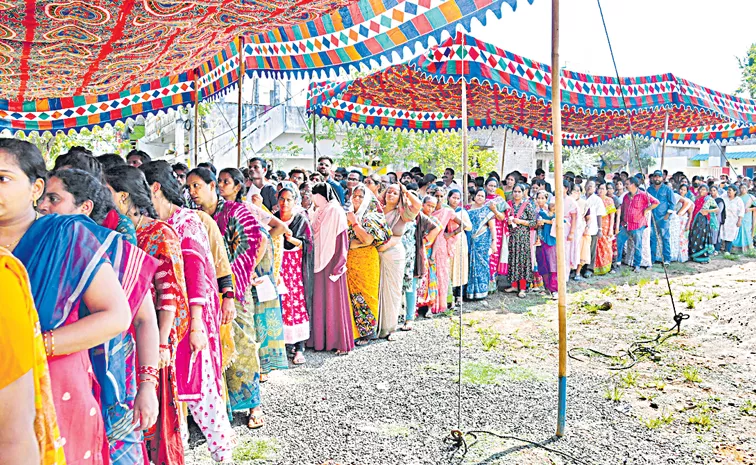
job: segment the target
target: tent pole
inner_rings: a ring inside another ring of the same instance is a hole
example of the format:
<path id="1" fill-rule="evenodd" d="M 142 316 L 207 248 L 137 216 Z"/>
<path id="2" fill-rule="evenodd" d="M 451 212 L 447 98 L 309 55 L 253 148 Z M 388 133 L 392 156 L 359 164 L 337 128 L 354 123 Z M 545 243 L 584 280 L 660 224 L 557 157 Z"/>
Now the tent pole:
<path id="1" fill-rule="evenodd" d="M 662 170 L 664 169 L 665 155 L 666 144 L 668 135 L 669 113 L 665 111 L 665 123 L 664 136 L 662 142 L 661 160 L 661 164 L 660 169 Z"/>
<path id="2" fill-rule="evenodd" d="M 243 46 L 243 36 L 240 36 L 239 40 L 240 46 L 239 56 L 238 75 L 239 76 L 238 83 L 238 100 L 237 123 L 237 167 L 241 167 L 242 163 L 242 128 L 243 106 L 243 80 L 245 72 Z"/>
<path id="3" fill-rule="evenodd" d="M 505 164 L 506 147 L 508 135 L 508 130 L 506 127 L 505 130 L 504 139 L 502 151 L 502 156 L 501 167 L 499 172 L 500 176 L 504 176 Z"/>
<path id="4" fill-rule="evenodd" d="M 195 93 L 194 98 L 194 117 L 192 126 L 193 134 L 193 142 L 191 162 L 192 168 L 196 167 L 198 163 L 198 145 L 199 147 L 198 138 L 199 112 L 199 97 L 200 93 L 198 75 L 198 71 L 195 69 L 194 82 L 194 89 Z"/>
<path id="5" fill-rule="evenodd" d="M 561 97 L 560 92 L 559 43 L 559 0 L 552 0 L 552 83 L 552 125 L 554 160 L 554 167 L 556 206 L 556 239 L 558 290 L 558 321 L 559 337 L 558 341 L 559 355 L 558 384 L 558 418 L 556 435 L 561 438 L 564 434 L 566 411 L 567 351 L 566 306 L 566 284 L 567 272 L 565 252 L 564 213 L 563 197 L 564 193 L 562 165 Z"/>
<path id="6" fill-rule="evenodd" d="M 313 149 L 313 171 L 317 171 L 317 144 L 316 123 L 317 119 L 315 113 L 312 113 L 312 127 Z"/>
<path id="7" fill-rule="evenodd" d="M 467 188 L 468 168 L 468 120 L 467 97 L 467 85 L 463 76 L 462 81 L 462 148 L 463 180 L 463 186 L 465 186 L 463 190 L 463 205 L 467 205 L 469 200 L 469 193 Z"/>

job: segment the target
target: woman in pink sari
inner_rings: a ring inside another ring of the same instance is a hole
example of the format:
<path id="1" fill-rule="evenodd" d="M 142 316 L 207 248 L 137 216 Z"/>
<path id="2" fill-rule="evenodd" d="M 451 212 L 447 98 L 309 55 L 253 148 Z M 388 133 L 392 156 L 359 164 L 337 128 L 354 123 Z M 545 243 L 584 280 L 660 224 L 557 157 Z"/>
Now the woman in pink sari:
<path id="1" fill-rule="evenodd" d="M 507 274 L 508 270 L 508 242 L 509 232 L 507 223 L 509 214 L 509 207 L 505 199 L 500 196 L 497 192 L 499 186 L 499 182 L 496 178 L 492 177 L 485 182 L 486 197 L 487 207 L 493 212 L 496 226 L 496 237 L 497 243 L 490 256 L 489 268 L 490 272 L 489 293 L 494 293 L 497 289 L 497 276 Z"/>
<path id="2" fill-rule="evenodd" d="M 431 307 L 431 312 L 435 314 L 446 311 L 449 290 L 450 276 L 450 261 L 454 253 L 457 237 L 453 232 L 458 229 L 459 225 L 455 211 L 443 203 L 446 196 L 446 191 L 443 187 L 439 187 L 435 193 L 438 202 L 435 210 L 432 215 L 438 222 L 441 228 L 442 233 L 438 235 L 434 244 L 433 251 L 434 259 L 436 266 L 438 289 L 436 304 Z"/>
<path id="3" fill-rule="evenodd" d="M 234 312 L 226 312 L 222 319 L 218 285 L 208 235 L 197 213 L 191 210 L 178 207 L 184 203 L 180 188 L 172 173 L 172 167 L 166 161 L 154 161 L 140 166 L 151 189 L 152 201 L 158 216 L 175 230 L 180 241 L 184 265 L 187 296 L 190 307 L 201 306 L 201 315 L 192 315 L 192 319 L 200 318 L 207 334 L 203 341 L 197 341 L 190 336 L 197 330 L 191 330 L 189 338 L 181 339 L 176 350 L 177 384 L 178 400 L 186 402 L 189 410 L 206 438 L 212 458 L 216 461 L 230 460 L 236 441 L 225 407 L 220 330 L 221 323 L 229 323 L 233 320 Z M 188 441 L 188 432 L 185 428 L 182 433 Z"/>

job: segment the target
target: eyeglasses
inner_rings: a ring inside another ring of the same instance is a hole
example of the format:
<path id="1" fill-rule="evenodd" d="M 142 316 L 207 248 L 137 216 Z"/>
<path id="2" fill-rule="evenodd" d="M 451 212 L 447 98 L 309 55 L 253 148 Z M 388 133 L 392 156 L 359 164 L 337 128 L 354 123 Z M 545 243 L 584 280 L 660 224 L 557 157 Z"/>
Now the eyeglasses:
<path id="1" fill-rule="evenodd" d="M 347 179 L 348 181 L 359 182 L 359 179 L 357 178 L 353 178 L 351 177 Z"/>

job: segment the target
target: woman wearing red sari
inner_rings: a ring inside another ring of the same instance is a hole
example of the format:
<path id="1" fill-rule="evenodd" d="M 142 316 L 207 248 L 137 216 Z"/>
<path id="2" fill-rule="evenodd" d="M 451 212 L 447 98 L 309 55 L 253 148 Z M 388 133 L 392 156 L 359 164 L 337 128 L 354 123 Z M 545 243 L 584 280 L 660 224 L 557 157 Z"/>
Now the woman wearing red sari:
<path id="1" fill-rule="evenodd" d="M 117 166 L 107 170 L 106 179 L 118 210 L 135 224 L 138 246 L 149 255 L 157 259 L 159 263 L 154 279 L 153 298 L 158 315 L 160 342 L 159 400 L 160 412 L 157 424 L 146 435 L 150 458 L 156 465 L 172 465 L 185 463 L 181 432 L 181 416 L 179 412 L 177 383 L 179 379 L 185 380 L 189 371 L 177 372 L 174 363 L 177 347 L 190 332 L 190 320 L 192 324 L 191 336 L 198 347 L 205 347 L 207 340 L 201 318 L 202 306 L 193 306 L 192 314 L 196 319 L 190 318 L 180 241 L 176 233 L 168 224 L 159 220 L 153 206 L 144 176 L 138 168 L 127 166 Z"/>
<path id="2" fill-rule="evenodd" d="M 602 233 L 597 242 L 596 256 L 594 270 L 594 275 L 603 275 L 610 272 L 613 262 L 614 223 L 616 210 L 613 198 L 608 195 L 607 184 L 602 181 L 597 188 L 597 192 L 605 207 L 607 214 L 601 224 Z"/>
<path id="3" fill-rule="evenodd" d="M 508 218 L 510 214 L 508 205 L 505 199 L 498 194 L 499 183 L 496 178 L 492 177 L 485 182 L 486 198 L 487 206 L 494 215 L 496 230 L 496 238 L 497 242 L 490 256 L 489 268 L 490 272 L 489 293 L 494 293 L 497 289 L 497 276 L 508 274 L 508 248 L 509 237 Z"/>
<path id="4" fill-rule="evenodd" d="M 186 384 L 181 376 L 178 381 L 178 400 L 186 401 L 190 412 L 206 438 L 211 457 L 216 461 L 230 460 L 236 440 L 225 409 L 224 390 L 220 336 L 221 315 L 218 286 L 208 235 L 197 213 L 189 209 L 181 208 L 183 201 L 180 188 L 173 174 L 171 166 L 166 161 L 154 161 L 139 166 L 150 187 L 153 205 L 158 216 L 175 230 L 180 238 L 186 281 L 186 288 L 193 319 L 197 318 L 194 314 L 195 306 L 201 306 L 201 320 L 207 333 L 207 349 L 202 349 L 192 343 L 192 338 L 185 338 L 179 342 L 176 355 L 177 373 L 182 373 L 183 367 L 188 366 Z"/>

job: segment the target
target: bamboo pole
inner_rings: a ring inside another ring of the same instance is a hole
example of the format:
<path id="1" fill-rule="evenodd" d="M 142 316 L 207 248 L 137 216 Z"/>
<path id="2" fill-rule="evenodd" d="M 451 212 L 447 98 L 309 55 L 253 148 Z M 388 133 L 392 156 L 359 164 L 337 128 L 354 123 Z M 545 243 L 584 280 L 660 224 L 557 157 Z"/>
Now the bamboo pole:
<path id="1" fill-rule="evenodd" d="M 668 111 L 665 114 L 665 123 L 664 134 L 662 142 L 661 160 L 661 164 L 660 169 L 662 170 L 664 169 L 665 155 L 666 144 L 668 135 L 669 115 Z"/>
<path id="2" fill-rule="evenodd" d="M 243 36 L 240 36 L 239 40 L 240 46 L 239 52 L 238 79 L 238 100 L 237 123 L 237 167 L 241 167 L 242 163 L 242 128 L 243 106 L 243 83 L 245 71 L 244 55 L 243 50 Z"/>
<path id="3" fill-rule="evenodd" d="M 462 82 L 462 146 L 463 182 L 464 189 L 463 190 L 463 205 L 467 205 L 469 202 L 469 190 L 467 189 L 468 167 L 468 120 L 467 97 L 467 85 L 463 75 Z M 462 65 L 464 71 L 464 62 Z"/>
<path id="4" fill-rule="evenodd" d="M 191 162 L 192 168 L 196 167 L 198 163 L 198 145 L 199 147 L 198 138 L 199 116 L 199 109 L 200 93 L 198 75 L 198 71 L 195 69 L 194 82 L 194 117 L 192 126 L 193 134 L 193 142 Z"/>
<path id="5" fill-rule="evenodd" d="M 504 141 L 502 151 L 502 156 L 501 167 L 499 173 L 502 178 L 505 174 L 505 163 L 506 147 L 508 135 L 508 129 L 505 128 Z"/>
<path id="6" fill-rule="evenodd" d="M 561 438 L 564 434 L 566 411 L 567 353 L 566 304 L 566 292 L 567 270 L 565 252 L 564 215 L 564 192 L 562 166 L 561 98 L 560 91 L 559 42 L 559 0 L 552 0 L 552 130 L 553 138 L 556 217 L 556 233 L 558 292 L 558 321 L 559 337 L 558 341 L 559 355 L 558 384 L 558 418 L 556 435 Z"/>

